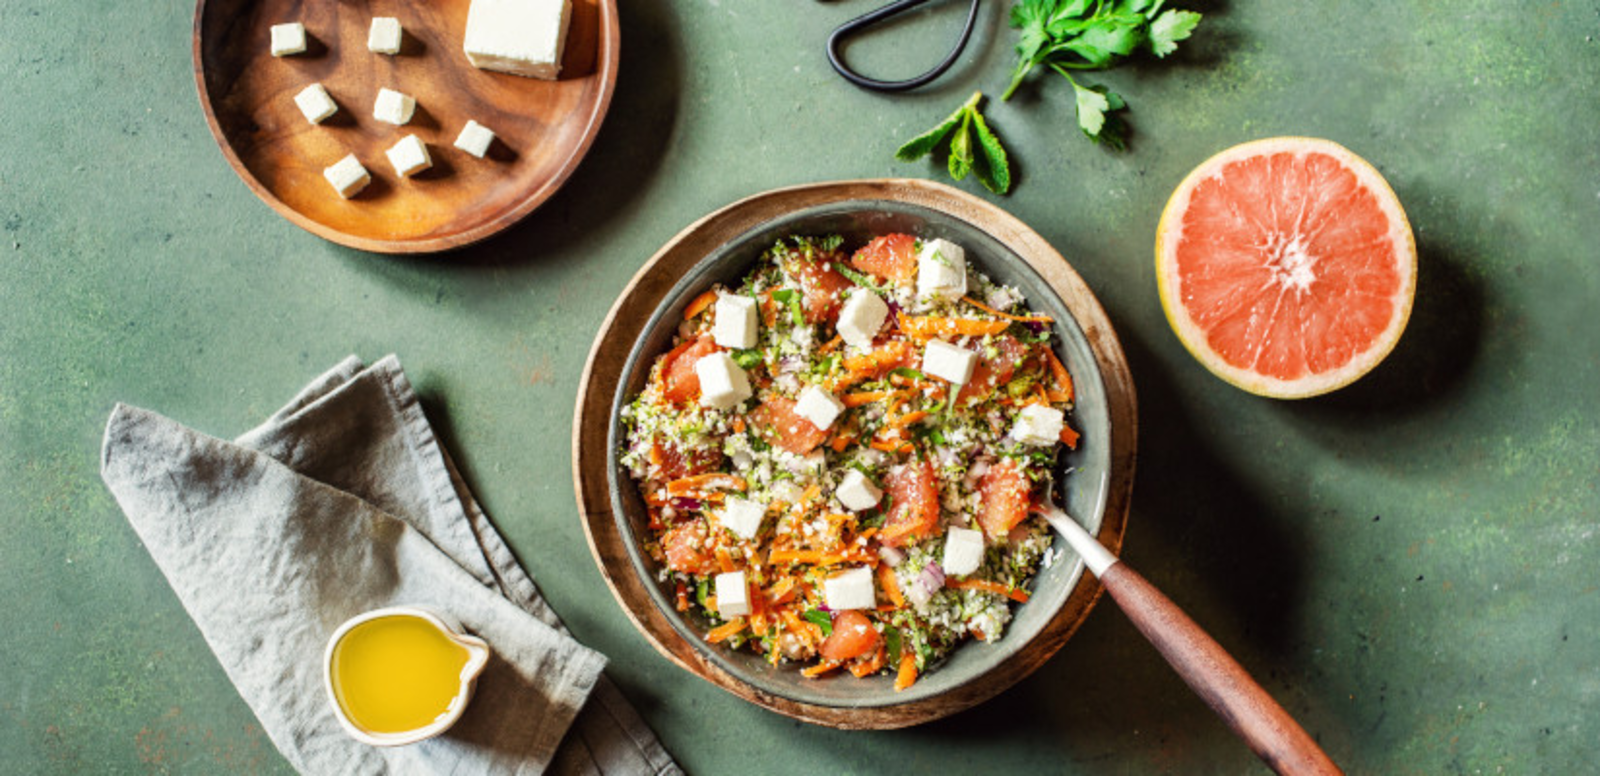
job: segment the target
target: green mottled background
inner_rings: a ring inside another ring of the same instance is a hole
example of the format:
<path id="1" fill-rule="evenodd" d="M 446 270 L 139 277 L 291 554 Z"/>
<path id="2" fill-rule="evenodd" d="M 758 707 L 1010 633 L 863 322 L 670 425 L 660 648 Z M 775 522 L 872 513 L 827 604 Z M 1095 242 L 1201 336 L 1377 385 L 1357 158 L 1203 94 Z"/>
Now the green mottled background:
<path id="1" fill-rule="evenodd" d="M 1600 271 L 1600 7 L 1593 2 L 1238 0 L 1193 4 L 1208 14 L 1195 39 L 1167 63 L 1139 61 L 1102 78 L 1131 101 L 1132 149 L 1109 153 L 1080 137 L 1059 82 L 987 111 L 1017 161 L 1017 189 L 1000 203 L 1047 236 L 1096 289 L 1120 332 L 1141 394 L 1140 471 L 1125 556 L 1218 636 L 1352 773 L 1572 773 L 1593 771 L 1600 737 Z M 985 2 L 978 33 L 957 68 L 932 88 L 894 98 L 856 91 L 832 74 L 821 53 L 828 30 L 881 0 L 622 0 L 622 73 L 607 124 L 568 187 L 516 229 L 470 250 L 435 258 L 391 259 L 338 248 L 291 226 L 258 201 L 224 164 L 199 111 L 190 66 L 191 3 L 3 0 L 0 4 L 0 539 L 0 747 L 7 772 L 262 772 L 287 770 L 97 479 L 101 427 L 114 401 L 146 405 L 224 437 L 254 425 L 310 378 L 345 355 L 399 354 L 482 501 L 578 637 L 613 657 L 613 674 L 685 765 L 696 773 L 1038 772 L 1231 774 L 1260 767 L 1107 604 L 1056 657 L 1031 679 L 978 709 L 915 730 L 850 734 L 802 725 L 744 704 L 666 663 L 632 630 L 589 559 L 572 503 L 567 444 L 577 374 L 603 312 L 637 266 L 680 227 L 735 198 L 780 185 L 834 178 L 941 175 L 931 164 L 894 162 L 894 145 L 936 121 L 975 89 L 999 92 L 1010 68 L 1004 1 Z M 1330 397 L 1287 404 L 1248 396 L 1208 375 L 1171 336 L 1156 299 L 1150 248 L 1160 207 L 1186 170 L 1224 146 L 1277 133 L 1328 136 L 1365 156 L 1386 174 L 1408 209 L 1422 254 L 1417 309 L 1401 346 L 1370 378 Z M 852 59 L 885 75 L 908 75 L 940 57 L 963 8 L 945 0 L 851 49 Z"/>

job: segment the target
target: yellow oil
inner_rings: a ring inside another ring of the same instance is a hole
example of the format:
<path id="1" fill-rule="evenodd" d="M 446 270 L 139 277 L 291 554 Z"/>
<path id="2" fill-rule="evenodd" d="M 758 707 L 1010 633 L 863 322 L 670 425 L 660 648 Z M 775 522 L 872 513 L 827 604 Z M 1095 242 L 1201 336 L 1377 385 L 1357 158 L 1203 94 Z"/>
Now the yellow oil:
<path id="1" fill-rule="evenodd" d="M 347 717 L 360 728 L 372 733 L 402 733 L 425 727 L 444 715 L 460 688 L 460 673 L 470 657 L 466 648 L 453 641 L 430 622 L 412 615 L 391 615 L 363 622 L 347 632 L 335 646 L 330 668 L 334 694 Z"/>

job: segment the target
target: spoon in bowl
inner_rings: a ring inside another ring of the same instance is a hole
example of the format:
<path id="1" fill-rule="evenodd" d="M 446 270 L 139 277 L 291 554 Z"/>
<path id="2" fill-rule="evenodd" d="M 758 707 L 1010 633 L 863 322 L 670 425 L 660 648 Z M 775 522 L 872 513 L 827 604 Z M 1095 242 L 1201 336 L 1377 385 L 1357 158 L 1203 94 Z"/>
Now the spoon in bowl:
<path id="1" fill-rule="evenodd" d="M 1286 711 L 1204 630 L 1137 572 L 1119 560 L 1064 511 L 1055 506 L 1049 489 L 1035 509 L 1074 549 L 1136 627 L 1153 644 L 1180 676 L 1269 767 L 1279 774 L 1343 774 L 1339 768 Z"/>

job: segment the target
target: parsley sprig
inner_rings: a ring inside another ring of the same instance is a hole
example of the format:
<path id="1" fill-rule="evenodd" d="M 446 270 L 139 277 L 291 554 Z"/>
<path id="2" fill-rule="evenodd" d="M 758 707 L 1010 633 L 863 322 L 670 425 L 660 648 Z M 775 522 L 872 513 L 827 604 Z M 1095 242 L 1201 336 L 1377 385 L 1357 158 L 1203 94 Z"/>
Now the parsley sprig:
<path id="1" fill-rule="evenodd" d="M 1005 150 L 978 108 L 983 96 L 981 91 L 973 94 L 964 104 L 935 127 L 905 143 L 896 151 L 896 157 L 902 161 L 914 161 L 931 153 L 944 139 L 949 138 L 947 166 L 952 179 L 963 180 L 972 172 L 984 186 L 996 194 L 1004 194 L 1009 190 L 1011 181 L 1008 158 Z M 981 155 L 974 153 L 974 145 Z"/>
<path id="2" fill-rule="evenodd" d="M 1008 100 L 1033 70 L 1042 65 L 1063 76 L 1073 86 L 1079 127 L 1090 139 L 1120 148 L 1124 145 L 1124 124 L 1114 113 L 1127 107 L 1124 98 L 1102 85 L 1082 85 L 1072 71 L 1104 70 L 1143 47 L 1162 58 L 1176 50 L 1178 42 L 1188 38 L 1201 19 L 1200 13 L 1162 8 L 1166 0 L 1021 0 L 1012 8 L 1010 23 L 1021 32 L 1016 48 L 1019 59 L 1002 100 Z"/>

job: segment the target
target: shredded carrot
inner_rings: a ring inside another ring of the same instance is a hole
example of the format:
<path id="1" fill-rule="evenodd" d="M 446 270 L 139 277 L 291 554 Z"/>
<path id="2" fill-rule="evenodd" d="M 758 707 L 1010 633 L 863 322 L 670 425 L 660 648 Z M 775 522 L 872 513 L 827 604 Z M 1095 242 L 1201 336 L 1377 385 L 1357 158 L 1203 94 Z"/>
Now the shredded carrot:
<path id="1" fill-rule="evenodd" d="M 905 600 L 899 588 L 896 575 L 893 569 L 887 565 L 881 565 L 878 570 L 879 585 L 893 603 L 895 608 L 905 607 Z"/>
<path id="2" fill-rule="evenodd" d="M 1052 323 L 1053 319 L 1049 316 L 1041 315 L 1017 316 L 1002 312 L 981 303 L 969 296 L 963 296 L 964 301 L 988 313 L 1010 321 L 1025 322 Z"/>
<path id="3" fill-rule="evenodd" d="M 774 585 L 768 593 L 773 604 L 780 605 L 788 602 L 794 598 L 798 584 L 796 578 L 792 576 L 785 576 Z"/>
<path id="4" fill-rule="evenodd" d="M 820 495 L 820 486 L 813 484 L 804 491 L 799 501 L 800 503 L 804 503 L 812 501 Z"/>
<path id="5" fill-rule="evenodd" d="M 898 417 L 888 424 L 891 428 L 904 428 L 917 422 L 927 417 L 927 411 L 917 410 Z"/>
<path id="6" fill-rule="evenodd" d="M 806 678 L 816 678 L 826 674 L 836 669 L 842 665 L 841 661 L 825 660 L 815 665 L 802 669 L 800 673 Z"/>
<path id="7" fill-rule="evenodd" d="M 841 434 L 836 436 L 830 443 L 830 447 L 836 452 L 842 453 L 851 444 L 855 441 L 856 437 L 850 434 Z"/>
<path id="8" fill-rule="evenodd" d="M 1060 435 L 1061 442 L 1071 449 L 1076 449 L 1078 441 L 1080 437 L 1079 433 L 1069 426 L 1064 426 Z"/>
<path id="9" fill-rule="evenodd" d="M 867 404 L 891 398 L 904 393 L 900 391 L 864 391 L 847 394 L 841 397 L 841 402 L 848 408 L 858 407 Z"/>
<path id="10" fill-rule="evenodd" d="M 923 340 L 939 337 L 980 336 L 999 334 L 1009 326 L 1009 322 L 1004 320 L 997 321 L 936 316 L 907 316 L 901 313 L 898 318 L 900 328 L 911 337 Z"/>
<path id="11" fill-rule="evenodd" d="M 694 299 L 685 310 L 684 315 L 684 320 L 690 320 L 702 313 L 716 301 L 717 295 L 714 290 L 707 290 Z"/>
<path id="12" fill-rule="evenodd" d="M 732 421 L 731 425 L 736 433 L 744 433 L 747 427 L 743 417 L 735 417 Z"/>
<path id="13" fill-rule="evenodd" d="M 904 442 L 874 439 L 869 446 L 874 449 L 886 452 L 911 452 L 914 448 L 910 442 Z"/>
<path id="14" fill-rule="evenodd" d="M 1049 397 L 1052 402 L 1062 402 L 1071 401 L 1073 394 L 1073 383 L 1069 373 L 1056 356 L 1052 349 L 1045 346 L 1044 350 L 1047 364 L 1056 387 Z"/>
<path id="15" fill-rule="evenodd" d="M 868 659 L 856 659 L 849 667 L 852 674 L 859 678 L 863 678 L 872 675 L 882 669 L 885 661 L 886 651 L 885 639 L 879 638 L 877 647 Z"/>
<path id="16" fill-rule="evenodd" d="M 737 617 L 732 620 L 709 631 L 706 636 L 706 640 L 712 643 L 719 643 L 737 634 L 745 629 L 746 623 L 745 618 Z"/>
<path id="17" fill-rule="evenodd" d="M 769 565 L 792 564 L 807 564 L 819 566 L 830 566 L 848 562 L 867 563 L 872 561 L 872 557 L 862 552 L 840 552 L 828 553 L 818 550 L 773 549 L 769 554 L 767 561 Z"/>
<path id="18" fill-rule="evenodd" d="M 744 479 L 736 476 L 717 473 L 690 476 L 669 482 L 667 486 L 668 492 L 674 496 L 681 496 L 692 493 L 702 492 L 713 489 L 728 489 L 744 491 L 749 487 Z"/>
<path id="19" fill-rule="evenodd" d="M 727 548 L 718 546 L 715 551 L 715 554 L 722 572 L 727 573 L 737 570 L 736 566 Z"/>
<path id="20" fill-rule="evenodd" d="M 895 691 L 902 691 L 912 686 L 917 678 L 918 672 L 915 657 L 911 652 L 905 651 L 901 658 L 894 686 Z"/>
<path id="21" fill-rule="evenodd" d="M 760 311 L 763 325 L 770 328 L 774 325 L 778 311 L 779 304 L 773 299 L 771 290 L 761 292 Z"/>
<path id="22" fill-rule="evenodd" d="M 952 581 L 947 580 L 944 586 L 955 589 L 975 589 L 1004 596 L 1020 603 L 1026 603 L 1031 596 L 1029 592 L 1020 588 L 1013 589 L 988 580 L 965 579 Z"/>
<path id="23" fill-rule="evenodd" d="M 986 639 L 985 635 L 982 630 L 975 626 L 969 628 L 969 631 L 974 638 L 981 641 Z"/>
<path id="24" fill-rule="evenodd" d="M 822 345 L 818 350 L 818 352 L 825 354 L 830 352 L 841 344 L 842 340 L 841 336 L 836 335 L 835 337 Z"/>
<path id="25" fill-rule="evenodd" d="M 676 601 L 675 606 L 677 611 L 682 612 L 687 611 L 688 607 L 688 603 L 687 586 L 682 582 L 678 582 L 676 586 Z"/>

